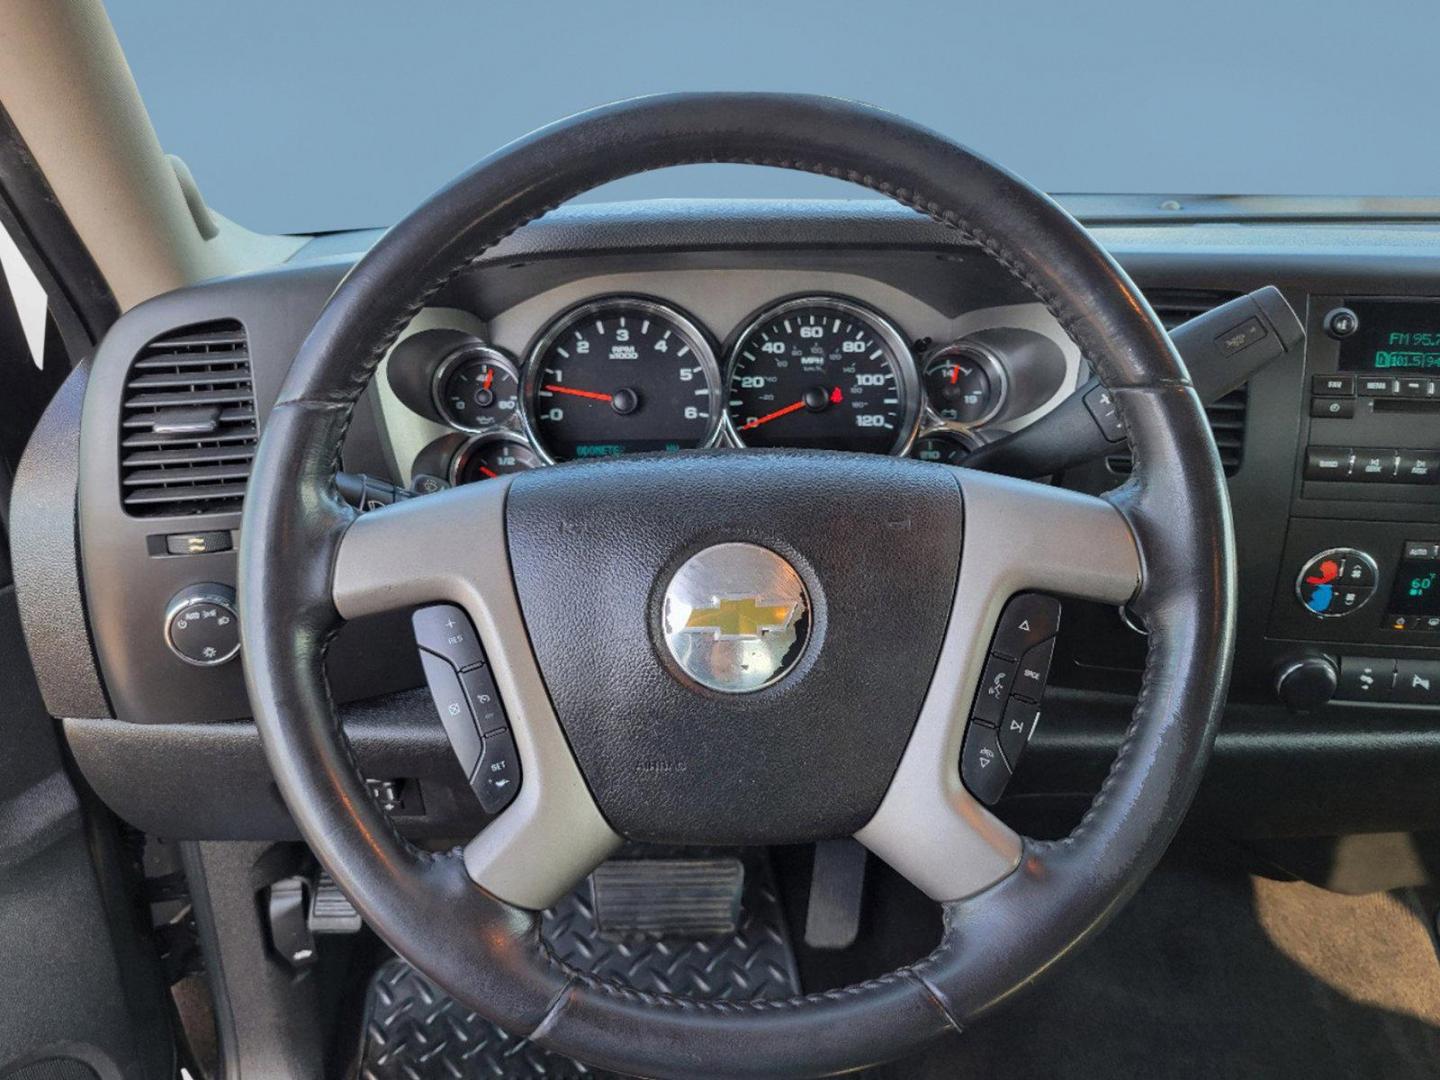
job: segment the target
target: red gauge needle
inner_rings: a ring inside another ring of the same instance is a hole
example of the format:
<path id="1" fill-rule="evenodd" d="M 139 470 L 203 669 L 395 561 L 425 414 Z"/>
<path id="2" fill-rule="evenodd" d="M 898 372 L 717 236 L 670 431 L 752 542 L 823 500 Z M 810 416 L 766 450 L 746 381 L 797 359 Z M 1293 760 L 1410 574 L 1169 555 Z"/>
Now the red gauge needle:
<path id="1" fill-rule="evenodd" d="M 953 365 L 951 371 L 950 384 L 955 385 L 958 381 L 959 369 L 958 365 Z"/>
<path id="2" fill-rule="evenodd" d="M 584 390 L 553 384 L 543 384 L 541 389 L 553 393 L 559 393 L 594 400 L 608 402 L 612 401 L 612 395 L 598 392 Z"/>
<path id="3" fill-rule="evenodd" d="M 752 419 L 742 426 L 740 430 L 749 430 L 784 416 L 800 410 L 806 407 L 806 403 L 803 399 L 760 417 Z"/>
<path id="4" fill-rule="evenodd" d="M 494 369 L 492 368 L 487 370 L 482 386 L 482 389 L 489 390 L 493 381 L 494 373 Z"/>
<path id="5" fill-rule="evenodd" d="M 482 465 L 478 466 L 478 468 L 481 473 L 487 478 L 493 479 L 498 478 L 499 474 L 487 467 Z"/>

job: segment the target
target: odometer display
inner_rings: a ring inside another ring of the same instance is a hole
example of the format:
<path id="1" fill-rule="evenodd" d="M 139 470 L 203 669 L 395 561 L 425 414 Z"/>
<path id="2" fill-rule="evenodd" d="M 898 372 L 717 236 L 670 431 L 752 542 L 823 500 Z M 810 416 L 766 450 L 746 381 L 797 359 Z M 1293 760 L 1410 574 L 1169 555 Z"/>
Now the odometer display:
<path id="1" fill-rule="evenodd" d="M 751 447 L 788 447 L 888 453 L 902 453 L 913 436 L 918 410 L 918 385 L 903 337 L 886 320 L 856 304 L 836 298 L 820 297 L 789 301 L 759 316 L 739 338 L 731 354 L 727 404 L 728 421 L 738 441 Z"/>
<path id="2" fill-rule="evenodd" d="M 562 316 L 542 337 L 531 353 L 525 373 L 526 422 L 536 446 L 551 460 L 558 461 L 701 447 L 713 442 L 719 430 L 720 387 L 716 360 L 701 331 L 679 312 L 653 301 L 621 297 L 589 303 Z"/>

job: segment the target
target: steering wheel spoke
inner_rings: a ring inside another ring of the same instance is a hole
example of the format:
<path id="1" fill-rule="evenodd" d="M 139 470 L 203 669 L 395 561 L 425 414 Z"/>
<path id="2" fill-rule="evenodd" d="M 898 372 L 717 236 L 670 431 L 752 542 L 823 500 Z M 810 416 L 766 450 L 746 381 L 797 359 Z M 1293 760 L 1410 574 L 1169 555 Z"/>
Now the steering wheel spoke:
<path id="1" fill-rule="evenodd" d="M 500 696 L 519 763 L 519 787 L 514 797 L 464 850 L 465 865 L 475 883 L 517 907 L 540 911 L 562 896 L 619 845 L 620 840 L 597 809 L 559 725 L 530 646 L 512 580 L 505 536 L 504 512 L 509 480 L 504 478 L 403 502 L 358 517 L 342 538 L 334 569 L 333 597 L 337 609 L 345 619 L 423 604 L 446 602 L 462 607 L 475 627 Z M 493 731 L 484 743 L 497 742 Z"/>
<path id="2" fill-rule="evenodd" d="M 965 503 L 965 528 L 960 571 L 952 610 L 930 691 L 889 788 L 874 817 L 856 835 L 859 840 L 934 899 L 948 901 L 974 895 L 1008 875 L 1021 859 L 1021 839 L 965 788 L 960 771 L 960 754 L 993 634 L 1006 602 L 1027 590 L 1121 605 L 1133 596 L 1140 582 L 1140 563 L 1135 539 L 1123 515 L 1110 502 L 1056 487 L 961 469 L 957 471 Z"/>

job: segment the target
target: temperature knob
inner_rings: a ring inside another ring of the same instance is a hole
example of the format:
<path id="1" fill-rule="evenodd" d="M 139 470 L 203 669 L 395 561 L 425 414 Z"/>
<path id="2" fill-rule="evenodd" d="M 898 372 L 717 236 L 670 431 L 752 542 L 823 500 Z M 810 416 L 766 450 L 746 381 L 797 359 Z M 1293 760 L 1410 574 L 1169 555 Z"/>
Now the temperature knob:
<path id="1" fill-rule="evenodd" d="M 1297 578 L 1296 591 L 1299 601 L 1312 614 L 1321 618 L 1343 617 L 1361 608 L 1374 594 L 1378 575 L 1375 561 L 1369 554 L 1354 548 L 1335 548 L 1318 553 L 1305 564 Z"/>
<path id="2" fill-rule="evenodd" d="M 173 598 L 166 612 L 165 637 L 170 650 L 187 663 L 203 667 L 219 666 L 234 658 L 240 648 L 239 624 L 235 591 L 228 586 L 214 583 L 205 583 L 188 587 Z"/>

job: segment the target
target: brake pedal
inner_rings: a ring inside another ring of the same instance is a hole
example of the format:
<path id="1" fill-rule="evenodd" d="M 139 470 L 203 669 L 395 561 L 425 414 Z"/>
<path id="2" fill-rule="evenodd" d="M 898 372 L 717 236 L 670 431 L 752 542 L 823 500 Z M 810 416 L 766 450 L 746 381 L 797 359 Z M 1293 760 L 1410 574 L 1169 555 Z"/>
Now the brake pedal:
<path id="1" fill-rule="evenodd" d="M 591 874 L 590 883 L 597 932 L 610 937 L 708 937 L 735 933 L 738 925 L 745 874 L 743 864 L 739 858 L 713 858 L 705 859 L 617 859 L 604 863 Z"/>

